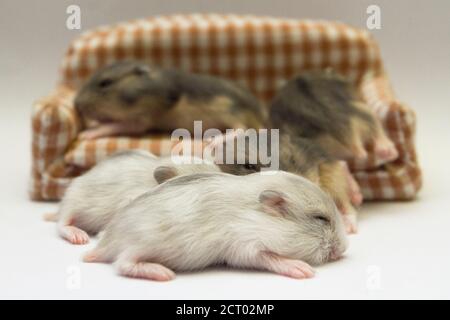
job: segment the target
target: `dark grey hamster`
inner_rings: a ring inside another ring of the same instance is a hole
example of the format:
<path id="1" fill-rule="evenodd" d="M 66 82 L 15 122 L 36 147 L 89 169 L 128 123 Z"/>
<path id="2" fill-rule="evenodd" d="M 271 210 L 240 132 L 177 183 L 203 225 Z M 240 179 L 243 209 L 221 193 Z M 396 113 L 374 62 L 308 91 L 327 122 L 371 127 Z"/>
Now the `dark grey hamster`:
<path id="1" fill-rule="evenodd" d="M 279 128 L 294 136 L 311 139 L 332 155 L 340 159 L 347 159 L 351 158 L 362 159 L 367 158 L 367 144 L 373 144 L 376 157 L 385 161 L 393 160 L 398 157 L 398 153 L 394 145 L 386 135 L 380 122 L 372 111 L 359 100 L 349 80 L 331 71 L 302 73 L 286 83 L 279 91 L 271 103 L 270 110 L 270 119 L 273 128 Z"/>
<path id="2" fill-rule="evenodd" d="M 195 74 L 173 69 L 165 69 L 149 66 L 140 62 L 127 61 L 116 63 L 100 70 L 89 79 L 79 91 L 75 99 L 75 106 L 90 130 L 84 132 L 80 137 L 90 139 L 112 135 L 140 134 L 150 130 L 169 133 L 178 128 L 185 128 L 193 132 L 193 124 L 195 120 L 203 120 L 203 129 L 214 128 L 221 130 L 229 128 L 261 128 L 266 121 L 266 111 L 257 99 L 247 90 L 227 80 L 205 75 Z"/>

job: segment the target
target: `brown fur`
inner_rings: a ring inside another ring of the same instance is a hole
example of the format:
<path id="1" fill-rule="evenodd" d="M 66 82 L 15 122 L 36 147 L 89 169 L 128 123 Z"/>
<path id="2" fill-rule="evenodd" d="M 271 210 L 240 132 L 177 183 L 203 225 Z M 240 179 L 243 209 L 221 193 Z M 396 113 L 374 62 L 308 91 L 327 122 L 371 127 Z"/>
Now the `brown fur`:
<path id="1" fill-rule="evenodd" d="M 266 120 L 266 111 L 257 99 L 246 89 L 227 80 L 221 79 L 206 75 L 188 73 L 180 70 L 155 68 L 138 62 L 119 62 L 101 70 L 91 77 L 78 93 L 75 100 L 75 105 L 87 125 L 93 120 L 98 123 L 124 123 L 123 129 L 114 130 L 114 134 L 127 133 L 131 132 L 128 127 L 134 127 L 139 129 L 137 133 L 154 130 L 169 133 L 178 128 L 186 128 L 192 131 L 194 120 L 203 120 L 203 129 L 216 128 L 222 130 L 230 128 L 262 128 Z"/>
<path id="2" fill-rule="evenodd" d="M 325 72 L 314 72 L 302 74 L 289 81 L 286 85 L 281 88 L 271 104 L 270 115 L 273 128 L 282 128 L 292 135 L 310 139 L 319 145 L 330 154 L 340 159 L 348 159 L 354 156 L 363 158 L 367 155 L 364 148 L 371 141 L 384 136 L 383 130 L 374 113 L 360 101 L 351 84 L 344 78 L 332 72 Z"/>

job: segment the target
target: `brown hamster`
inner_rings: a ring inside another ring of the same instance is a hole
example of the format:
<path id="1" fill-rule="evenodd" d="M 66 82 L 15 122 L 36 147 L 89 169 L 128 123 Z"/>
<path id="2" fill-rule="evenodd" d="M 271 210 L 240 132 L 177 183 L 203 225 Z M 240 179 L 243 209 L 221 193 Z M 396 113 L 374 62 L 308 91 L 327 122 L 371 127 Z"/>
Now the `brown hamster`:
<path id="1" fill-rule="evenodd" d="M 75 106 L 89 130 L 82 133 L 80 137 L 86 139 L 90 139 L 113 135 L 120 135 L 141 134 L 147 131 L 171 132 L 179 128 L 185 128 L 193 132 L 193 126 L 194 120 L 202 120 L 204 129 L 215 128 L 222 130 L 229 128 L 260 128 L 266 121 L 266 111 L 257 99 L 247 90 L 230 81 L 211 76 L 190 73 L 179 70 L 153 67 L 137 62 L 127 61 L 116 63 L 100 70 L 89 79 L 79 91 L 75 99 Z"/>
<path id="2" fill-rule="evenodd" d="M 271 102 L 270 109 L 270 119 L 273 128 L 279 128 L 292 135 L 310 139 L 319 145 L 331 155 L 341 159 L 367 159 L 367 145 L 372 144 L 377 158 L 384 161 L 390 161 L 398 158 L 398 153 L 394 145 L 386 135 L 379 120 L 373 112 L 359 100 L 349 81 L 332 71 L 328 70 L 320 72 L 310 72 L 299 75 L 286 83 Z"/>

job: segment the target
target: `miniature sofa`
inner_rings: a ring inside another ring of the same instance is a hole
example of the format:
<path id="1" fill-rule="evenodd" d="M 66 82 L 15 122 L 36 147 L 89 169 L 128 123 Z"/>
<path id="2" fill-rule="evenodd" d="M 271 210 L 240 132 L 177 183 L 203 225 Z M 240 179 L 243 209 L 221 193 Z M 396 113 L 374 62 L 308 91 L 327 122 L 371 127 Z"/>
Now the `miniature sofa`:
<path id="1" fill-rule="evenodd" d="M 363 162 L 350 161 L 350 167 L 362 190 L 365 200 L 398 199 L 413 199 L 421 185 L 421 172 L 417 162 L 414 143 L 415 125 L 415 113 L 395 98 L 383 67 L 378 46 L 368 32 L 334 22 L 282 19 L 268 17 L 203 14 L 199 15 L 177 15 L 137 20 L 108 27 L 102 27 L 83 34 L 72 42 L 63 60 L 61 81 L 52 93 L 34 103 L 32 115 L 32 177 L 30 187 L 30 197 L 34 200 L 57 200 L 62 197 L 71 180 L 111 153 L 121 150 L 141 148 L 157 154 L 169 154 L 173 143 L 168 136 L 111 137 L 88 141 L 80 140 L 76 138 L 82 128 L 73 103 L 74 93 L 90 75 L 100 68 L 118 60 L 133 59 L 160 66 L 172 66 L 198 73 L 207 73 L 230 79 L 248 87 L 262 101 L 269 101 L 283 82 L 305 70 L 332 68 L 351 79 L 362 99 L 376 112 L 389 136 L 394 142 L 399 152 L 399 157 L 396 161 L 385 163 L 379 162 L 369 148 L 369 158 Z"/>

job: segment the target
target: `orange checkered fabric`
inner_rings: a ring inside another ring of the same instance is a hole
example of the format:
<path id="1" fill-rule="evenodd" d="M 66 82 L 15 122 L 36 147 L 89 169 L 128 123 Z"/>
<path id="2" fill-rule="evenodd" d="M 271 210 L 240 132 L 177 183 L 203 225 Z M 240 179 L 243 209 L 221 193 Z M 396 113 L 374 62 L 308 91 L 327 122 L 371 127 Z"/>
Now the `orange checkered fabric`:
<path id="1" fill-rule="evenodd" d="M 138 138 L 114 137 L 85 141 L 78 140 L 77 136 L 81 128 L 77 114 L 73 107 L 74 93 L 91 74 L 104 66 L 119 60 L 132 59 L 163 67 L 176 67 L 196 73 L 206 73 L 230 79 L 247 87 L 263 101 L 268 101 L 285 81 L 305 70 L 332 68 L 352 80 L 362 98 L 376 113 L 399 151 L 400 157 L 395 162 L 381 163 L 370 151 L 368 160 L 363 162 L 351 161 L 350 165 L 366 200 L 393 199 L 412 199 L 421 187 L 421 174 L 414 147 L 415 117 L 414 112 L 395 98 L 383 67 L 378 46 L 368 32 L 334 22 L 284 19 L 267 17 L 232 15 L 203 14 L 199 15 L 180 15 L 153 17 L 96 29 L 82 35 L 71 43 L 62 63 L 62 81 L 52 94 L 35 102 L 32 115 L 33 137 L 30 197 L 35 200 L 59 200 L 72 179 L 110 154 L 119 150 L 134 149 L 145 149 L 157 154 L 168 154 L 175 143 L 167 136 L 146 136 Z"/>

